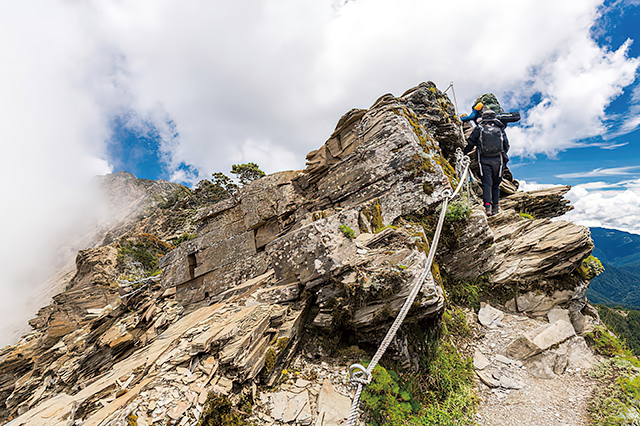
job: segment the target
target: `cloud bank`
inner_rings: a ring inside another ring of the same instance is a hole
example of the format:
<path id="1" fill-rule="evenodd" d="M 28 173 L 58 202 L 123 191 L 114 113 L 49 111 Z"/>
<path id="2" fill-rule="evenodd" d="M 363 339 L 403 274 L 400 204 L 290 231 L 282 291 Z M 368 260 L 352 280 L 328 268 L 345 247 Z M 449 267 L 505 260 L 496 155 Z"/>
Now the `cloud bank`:
<path id="1" fill-rule="evenodd" d="M 308 1 L 293 0 L 193 1 L 31 0 L 0 5 L 0 52 L 4 65 L 0 70 L 0 110 L 3 120 L 1 170 L 3 206 L 0 229 L 4 238 L 0 290 L 7 295 L 0 306 L 0 322 L 10 327 L 23 321 L 22 303 L 49 272 L 55 249 L 71 230 L 78 230 L 93 217 L 97 201 L 88 182 L 93 175 L 108 173 L 116 159 L 108 156 L 113 119 L 126 117 L 126 128 L 144 135 L 151 131 L 159 137 L 158 151 L 168 178 L 191 183 L 216 171 L 227 171 L 234 162 L 257 161 L 266 172 L 303 167 L 305 153 L 323 144 L 341 115 L 353 107 L 367 108 L 385 91 L 398 95 L 422 81 L 431 80 L 443 89 L 453 79 L 461 111 L 468 111 L 477 95 L 493 91 L 507 108 L 528 110 L 521 127 L 509 128 L 513 155 L 552 154 L 584 143 L 580 139 L 608 133 L 606 107 L 635 79 L 639 60 L 628 56 L 631 40 L 610 49 L 596 44 L 590 34 L 601 13 L 602 0 L 523 0 L 506 7 L 496 0 L 486 0 L 480 8 L 475 1 L 424 2 L 416 0 Z M 619 132 L 632 131 L 638 119 L 631 116 Z M 638 90 L 633 105 L 640 104 Z"/>
<path id="2" fill-rule="evenodd" d="M 610 228 L 636 234 L 640 234 L 640 189 L 640 180 L 636 180 L 617 184 L 618 190 L 611 190 L 612 185 L 603 184 L 599 188 L 597 184 L 575 186 L 567 194 L 567 198 L 571 200 L 575 208 L 563 216 L 563 218 L 585 226 Z"/>

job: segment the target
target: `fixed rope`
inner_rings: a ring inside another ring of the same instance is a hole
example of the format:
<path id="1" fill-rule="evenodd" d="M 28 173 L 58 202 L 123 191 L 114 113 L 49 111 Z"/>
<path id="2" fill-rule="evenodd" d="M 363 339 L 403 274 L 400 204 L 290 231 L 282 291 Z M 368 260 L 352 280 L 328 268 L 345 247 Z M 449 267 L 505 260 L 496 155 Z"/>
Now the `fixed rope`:
<path id="1" fill-rule="evenodd" d="M 431 274 L 431 267 L 437 248 L 445 217 L 449 200 L 457 196 L 464 185 L 468 180 L 470 160 L 459 147 L 456 151 L 456 171 L 461 170 L 461 175 L 457 187 L 453 193 L 448 189 L 443 192 L 444 199 L 442 203 L 442 207 L 433 240 L 429 251 L 425 268 L 415 281 L 409 295 L 370 363 L 366 368 L 360 364 L 354 364 L 349 367 L 350 383 L 357 385 L 356 392 L 353 399 L 349 417 L 347 422 L 347 426 L 354 426 L 359 416 L 359 411 L 360 397 L 364 387 L 371 382 L 372 376 L 372 372 L 392 341 L 403 322 L 419 291 L 422 287 L 425 279 Z"/>
<path id="2" fill-rule="evenodd" d="M 451 89 L 454 101 L 455 113 L 458 118 L 460 115 L 457 103 L 456 95 L 455 94 L 454 83 L 452 80 L 449 85 L 443 92 L 445 94 L 450 89 Z M 462 124 L 462 122 L 460 122 L 460 126 L 461 134 L 464 140 L 464 132 Z"/>

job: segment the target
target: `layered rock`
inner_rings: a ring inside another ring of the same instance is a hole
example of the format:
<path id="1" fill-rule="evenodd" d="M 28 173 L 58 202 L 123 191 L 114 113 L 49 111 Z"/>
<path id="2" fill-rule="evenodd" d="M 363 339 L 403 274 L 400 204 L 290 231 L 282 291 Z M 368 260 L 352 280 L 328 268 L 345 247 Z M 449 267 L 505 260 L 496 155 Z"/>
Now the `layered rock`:
<path id="1" fill-rule="evenodd" d="M 438 205 L 459 180 L 452 166 L 455 149 L 464 145 L 451 101 L 431 83 L 423 83 L 399 97 L 384 94 L 369 110 L 351 110 L 340 121 L 327 143 L 307 156 L 307 170 L 279 172 L 244 186 L 236 196 L 213 203 L 173 184 L 134 183 L 127 174 L 113 179 L 131 195 L 124 204 L 135 206 L 122 223 L 114 225 L 101 246 L 79 253 L 76 275 L 61 294 L 31 322 L 36 331 L 0 353 L 0 391 L 6 399 L 3 419 L 18 416 L 15 424 L 55 424 L 81 419 L 86 425 L 122 421 L 135 409 L 154 421 L 167 418 L 185 424 L 197 419 L 208 390 L 229 394 L 235 402 L 255 392 L 255 386 L 273 386 L 296 353 L 305 330 L 375 350 L 426 265 Z M 513 310 L 541 316 L 557 305 L 571 308 L 570 319 L 576 325 L 585 306 L 584 291 L 588 282 L 575 270 L 592 249 L 588 231 L 572 224 L 547 219 L 564 210 L 561 189 L 542 194 L 516 195 L 504 202 L 504 212 L 487 220 L 481 208 L 474 208 L 466 222 L 448 225 L 435 260 L 445 276 L 462 280 L 484 276 L 490 285 L 506 289 L 503 302 Z M 404 325 L 386 355 L 407 369 L 415 362 L 408 350 L 411 340 L 408 325 L 437 319 L 446 302 L 437 265 L 422 284 Z M 174 241 L 187 233 L 189 238 L 160 259 L 161 276 L 152 276 L 141 264 L 124 261 L 126 241 L 137 238 Z M 535 219 L 527 220 L 517 213 L 524 210 L 537 213 Z M 161 407 L 156 401 L 172 394 Z M 157 188 L 156 197 L 148 194 L 149 188 Z"/>

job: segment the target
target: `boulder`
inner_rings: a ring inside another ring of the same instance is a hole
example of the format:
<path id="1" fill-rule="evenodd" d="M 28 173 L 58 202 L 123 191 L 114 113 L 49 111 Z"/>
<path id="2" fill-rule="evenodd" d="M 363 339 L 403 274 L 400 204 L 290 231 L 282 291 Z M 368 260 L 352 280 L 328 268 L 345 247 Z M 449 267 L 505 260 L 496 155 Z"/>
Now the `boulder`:
<path id="1" fill-rule="evenodd" d="M 481 308 L 478 313 L 478 321 L 483 325 L 490 328 L 496 328 L 500 322 L 504 317 L 504 313 L 501 311 L 492 307 L 488 304 L 483 303 Z"/>
<path id="2" fill-rule="evenodd" d="M 521 191 L 516 192 L 500 200 L 500 205 L 502 209 L 512 209 L 519 213 L 525 213 L 530 215 L 537 219 L 558 217 L 573 209 L 573 206 L 569 206 L 570 201 L 563 196 L 572 188 L 569 186 L 557 186 L 555 187 L 525 192 Z"/>

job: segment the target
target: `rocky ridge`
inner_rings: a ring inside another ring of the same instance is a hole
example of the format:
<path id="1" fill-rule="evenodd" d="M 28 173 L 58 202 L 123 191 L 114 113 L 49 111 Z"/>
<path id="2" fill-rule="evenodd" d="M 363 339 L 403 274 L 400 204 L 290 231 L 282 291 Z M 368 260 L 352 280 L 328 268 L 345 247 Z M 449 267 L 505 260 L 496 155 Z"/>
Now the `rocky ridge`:
<path id="1" fill-rule="evenodd" d="M 99 245 L 79 252 L 75 274 L 61 293 L 30 322 L 34 331 L 0 352 L 1 419 L 13 425 L 84 424 L 124 424 L 134 415 L 137 423 L 195 424 L 204 410 L 208 391 L 226 394 L 239 409 L 248 401 L 256 404 L 256 419 L 265 423 L 336 424 L 348 414 L 328 409 L 344 402 L 349 389 L 335 374 L 334 345 L 356 345 L 372 354 L 399 310 L 413 282 L 425 267 L 427 250 L 433 234 L 436 209 L 446 191 L 457 185 L 454 151 L 464 143 L 451 101 L 431 83 L 423 83 L 399 97 L 384 95 L 368 110 L 351 110 L 340 119 L 334 133 L 320 149 L 308 154 L 306 170 L 281 172 L 260 179 L 242 188 L 237 196 L 213 203 L 185 188 L 168 184 L 138 183 L 125 175 L 108 178 L 141 189 L 126 200 L 131 208 L 107 232 Z M 447 224 L 432 273 L 386 356 L 406 369 L 418 368 L 409 324 L 438 322 L 445 304 L 443 281 L 483 278 L 501 310 L 543 319 L 554 309 L 567 309 L 563 325 L 567 339 L 587 331 L 598 318 L 584 296 L 589 281 L 578 268 L 593 248 L 587 228 L 554 219 L 569 208 L 562 197 L 568 187 L 524 194 L 516 192 L 503 200 L 503 212 L 488 219 L 480 208 L 473 208 L 467 221 Z M 542 354 L 567 340 L 534 351 L 541 338 L 532 335 L 516 341 L 534 352 L 524 359 Z M 157 260 L 161 275 L 135 255 L 141 250 Z M 513 359 L 525 349 L 512 350 Z M 289 376 L 293 367 L 300 377 Z"/>

